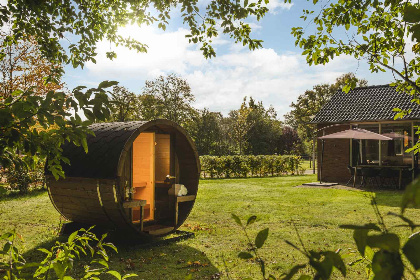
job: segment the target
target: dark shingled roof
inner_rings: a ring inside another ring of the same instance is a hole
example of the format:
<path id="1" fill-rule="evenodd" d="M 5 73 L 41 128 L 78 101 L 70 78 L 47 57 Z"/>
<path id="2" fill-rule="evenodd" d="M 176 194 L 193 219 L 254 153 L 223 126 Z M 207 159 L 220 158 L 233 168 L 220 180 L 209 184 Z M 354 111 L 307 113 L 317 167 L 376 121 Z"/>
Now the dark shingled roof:
<path id="1" fill-rule="evenodd" d="M 89 152 L 86 154 L 83 148 L 75 146 L 73 143 L 67 143 L 62 146 L 63 150 L 63 155 L 69 159 L 72 165 L 63 164 L 63 169 L 66 176 L 71 177 L 107 178 L 115 178 L 117 175 L 117 170 L 120 156 L 126 142 L 135 131 L 148 122 L 146 121 L 132 121 L 128 122 L 98 123 L 90 125 L 89 128 L 94 132 L 96 136 L 88 135 L 87 140 L 88 148 Z"/>
<path id="2" fill-rule="evenodd" d="M 379 86 L 373 86 L 356 88 L 347 94 L 339 90 L 322 108 L 310 123 L 339 123 L 353 121 L 368 121 L 393 120 L 396 112 L 393 112 L 393 108 L 399 108 L 405 110 L 412 109 L 411 113 L 404 117 L 404 119 L 420 119 L 420 106 L 416 103 L 411 102 L 411 96 L 405 93 L 400 93 L 396 92 L 395 88 L 388 85 L 383 85 Z"/>

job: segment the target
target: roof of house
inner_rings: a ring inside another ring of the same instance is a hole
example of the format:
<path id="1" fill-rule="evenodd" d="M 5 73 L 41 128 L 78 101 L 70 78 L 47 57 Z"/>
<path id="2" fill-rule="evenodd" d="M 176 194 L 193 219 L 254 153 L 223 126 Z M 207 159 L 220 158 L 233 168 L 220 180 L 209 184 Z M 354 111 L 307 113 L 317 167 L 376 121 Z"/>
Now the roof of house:
<path id="1" fill-rule="evenodd" d="M 378 86 L 372 86 L 356 88 L 352 90 L 347 94 L 342 91 L 338 91 L 322 108 L 311 121 L 311 123 L 338 123 L 354 121 L 368 121 L 393 120 L 396 113 L 392 109 L 397 108 L 404 110 L 412 109 L 411 113 L 405 116 L 404 119 L 420 119 L 420 105 L 411 101 L 412 97 L 405 93 L 396 92 L 395 88 L 388 85 L 382 85 Z"/>

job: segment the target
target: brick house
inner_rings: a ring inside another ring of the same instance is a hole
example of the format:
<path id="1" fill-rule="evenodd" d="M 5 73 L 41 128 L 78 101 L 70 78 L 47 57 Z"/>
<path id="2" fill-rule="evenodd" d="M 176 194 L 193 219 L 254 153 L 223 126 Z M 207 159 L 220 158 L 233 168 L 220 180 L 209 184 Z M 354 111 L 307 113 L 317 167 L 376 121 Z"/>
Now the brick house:
<path id="1" fill-rule="evenodd" d="M 317 137 L 356 127 L 392 137 L 392 141 L 338 139 L 327 139 L 324 143 L 324 155 L 322 175 L 322 181 L 329 182 L 347 182 L 350 176 L 348 166 L 366 166 L 379 167 L 384 166 L 389 167 L 396 166 L 400 167 L 405 166 L 411 170 L 417 170 L 419 163 L 419 156 L 404 151 L 416 143 L 419 135 L 415 133 L 420 125 L 420 105 L 411 101 L 411 95 L 396 92 L 395 88 L 387 85 L 356 88 L 347 94 L 339 91 L 329 100 L 312 120 L 311 123 L 316 124 Z M 411 112 L 402 119 L 394 120 L 395 113 L 393 108 L 399 108 L 403 110 L 411 110 Z M 318 139 L 318 175 L 321 155 L 321 141 Z"/>

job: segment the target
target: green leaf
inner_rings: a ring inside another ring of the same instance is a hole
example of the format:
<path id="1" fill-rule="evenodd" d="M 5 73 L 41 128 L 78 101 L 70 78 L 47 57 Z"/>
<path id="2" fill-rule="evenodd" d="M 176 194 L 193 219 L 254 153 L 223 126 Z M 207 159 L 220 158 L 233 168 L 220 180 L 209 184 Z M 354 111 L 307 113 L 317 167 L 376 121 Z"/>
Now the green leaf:
<path id="1" fill-rule="evenodd" d="M 300 280 L 308 280 L 312 279 L 312 277 L 308 275 L 302 275 L 297 279 Z"/>
<path id="2" fill-rule="evenodd" d="M 238 225 L 242 227 L 242 223 L 239 217 L 232 213 L 231 216 L 235 221 Z"/>
<path id="3" fill-rule="evenodd" d="M 257 234 L 257 235 L 255 239 L 255 245 L 257 248 L 261 248 L 264 244 L 268 236 L 269 230 L 269 228 L 267 228 L 262 230 Z"/>
<path id="4" fill-rule="evenodd" d="M 91 263 L 96 263 L 100 264 L 105 267 L 108 268 L 109 268 L 109 266 L 106 260 L 102 259 L 96 259 L 91 261 L 93 262 Z"/>
<path id="5" fill-rule="evenodd" d="M 238 255 L 239 258 L 244 259 L 250 259 L 255 257 L 251 254 L 252 253 L 247 252 L 240 252 Z"/>
<path id="6" fill-rule="evenodd" d="M 122 278 L 122 279 L 126 279 L 131 277 L 135 277 L 139 275 L 132 273 L 128 274 L 125 274 Z"/>
<path id="7" fill-rule="evenodd" d="M 67 268 L 68 267 L 64 264 L 59 262 L 55 262 L 54 264 L 53 262 L 53 268 L 58 278 L 61 279 L 63 278 L 66 272 Z"/>
<path id="8" fill-rule="evenodd" d="M 70 235 L 68 239 L 68 243 L 71 244 L 73 243 L 73 241 L 77 235 L 78 233 L 78 231 L 73 232 L 71 235 Z"/>
<path id="9" fill-rule="evenodd" d="M 410 236 L 408 240 L 403 247 L 402 250 L 404 254 L 416 270 L 420 270 L 420 232 L 418 232 Z"/>
<path id="10" fill-rule="evenodd" d="M 372 270 L 374 274 L 374 279 L 402 279 L 404 268 L 401 257 L 398 253 L 381 250 L 376 252 L 373 258 L 372 263 Z"/>
<path id="11" fill-rule="evenodd" d="M 88 148 L 87 141 L 86 137 L 81 137 L 81 140 L 80 138 L 82 146 L 84 149 L 85 153 L 88 153 Z"/>
<path id="12" fill-rule="evenodd" d="M 112 275 L 119 280 L 123 279 L 122 278 L 119 272 L 112 270 L 105 272 L 111 275 Z"/>
<path id="13" fill-rule="evenodd" d="M 258 216 L 252 215 L 254 216 L 249 217 L 247 221 L 247 226 L 251 225 L 252 224 L 256 221 L 257 217 Z"/>
<path id="14" fill-rule="evenodd" d="M 106 81 L 101 82 L 98 87 L 98 89 L 102 89 L 110 87 L 116 85 L 118 85 L 118 82 L 116 81 L 110 81 L 106 80 Z"/>
<path id="15" fill-rule="evenodd" d="M 410 5 L 409 5 L 405 7 L 403 15 L 403 20 L 410 23 L 415 23 L 420 21 L 420 9 L 417 8 L 417 7 Z"/>
<path id="16" fill-rule="evenodd" d="M 405 209 L 409 207 L 419 207 L 420 205 L 420 178 L 417 178 L 411 183 L 407 186 L 402 198 L 401 209 L 401 213 L 404 213 Z"/>
<path id="17" fill-rule="evenodd" d="M 385 250 L 389 252 L 398 252 L 400 248 L 400 242 L 399 238 L 396 234 L 390 233 L 383 233 L 385 234 L 375 235 L 371 235 L 367 237 L 367 245 L 373 248 L 379 248 Z"/>

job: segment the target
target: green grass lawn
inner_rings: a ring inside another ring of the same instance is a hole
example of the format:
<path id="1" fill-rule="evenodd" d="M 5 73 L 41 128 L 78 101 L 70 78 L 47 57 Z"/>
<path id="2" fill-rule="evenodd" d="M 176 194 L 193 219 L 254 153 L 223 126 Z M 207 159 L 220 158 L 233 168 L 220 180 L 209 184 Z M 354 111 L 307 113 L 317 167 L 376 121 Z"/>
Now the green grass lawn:
<path id="1" fill-rule="evenodd" d="M 303 160 L 301 165 L 303 169 L 308 170 L 312 170 L 312 165 L 310 165 L 310 161 L 308 160 Z"/>
<path id="2" fill-rule="evenodd" d="M 254 214 L 258 216 L 257 222 L 250 227 L 252 237 L 261 229 L 268 227 L 270 231 L 269 238 L 260 253 L 266 261 L 270 272 L 278 276 L 296 264 L 305 262 L 304 257 L 283 241 L 288 240 L 297 244 L 298 240 L 293 225 L 295 224 L 307 248 L 318 250 L 324 249 L 333 250 L 341 249 L 343 253 L 352 253 L 355 248 L 351 231 L 337 228 L 341 224 L 376 222 L 375 215 L 369 201 L 367 192 L 338 189 L 295 188 L 296 185 L 315 180 L 314 175 L 269 178 L 202 180 L 194 209 L 181 229 L 186 230 L 194 230 L 196 237 L 169 245 L 151 248 L 144 248 L 139 245 L 118 245 L 120 253 L 111 257 L 111 268 L 122 271 L 138 273 L 140 279 L 184 279 L 188 274 L 192 274 L 194 279 L 216 279 L 220 273 L 222 279 L 226 279 L 226 268 L 232 279 L 242 279 L 250 276 L 254 279 L 260 279 L 257 264 L 237 259 L 237 253 L 245 247 L 246 239 L 240 229 L 231 218 L 231 212 L 243 218 Z M 56 240 L 60 222 L 59 216 L 50 202 L 46 192 L 39 192 L 25 197 L 13 198 L 0 198 L 0 233 L 15 228 L 23 236 L 25 241 L 23 249 L 27 258 L 32 261 L 38 253 L 33 249 L 38 246 L 47 246 Z M 385 214 L 390 211 L 398 212 L 401 192 L 379 191 L 375 193 L 380 210 Z M 348 279 L 365 279 L 364 267 L 355 265 L 349 272 Z M 408 209 L 407 216 L 418 223 L 420 219 L 420 209 Z M 395 218 L 386 216 L 385 220 L 390 227 L 400 222 Z M 406 240 L 410 233 L 399 229 Z M 356 255 L 350 255 L 346 263 L 356 259 Z M 340 278 L 340 274 L 334 273 L 335 277 Z M 194 266 L 188 262 L 197 262 Z"/>

